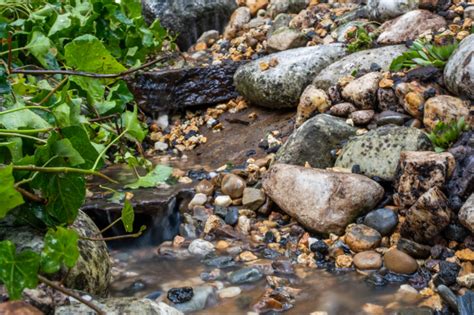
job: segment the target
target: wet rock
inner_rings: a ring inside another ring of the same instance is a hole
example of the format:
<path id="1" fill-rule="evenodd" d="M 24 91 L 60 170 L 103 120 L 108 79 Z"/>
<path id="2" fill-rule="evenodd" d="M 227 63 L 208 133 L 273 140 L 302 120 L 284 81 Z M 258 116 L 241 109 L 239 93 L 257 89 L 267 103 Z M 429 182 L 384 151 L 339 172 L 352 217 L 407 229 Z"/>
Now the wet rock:
<path id="1" fill-rule="evenodd" d="M 294 270 L 293 266 L 289 260 L 277 260 L 272 262 L 272 266 L 276 273 L 287 275 L 293 275 L 295 271 Z"/>
<path id="2" fill-rule="evenodd" d="M 192 254 L 198 256 L 204 256 L 214 251 L 215 249 L 213 244 L 207 241 L 200 239 L 194 239 L 190 244 L 188 248 L 188 251 Z"/>
<path id="3" fill-rule="evenodd" d="M 331 102 L 328 97 L 324 90 L 318 89 L 312 85 L 308 85 L 303 92 L 300 98 L 300 101 L 297 108 L 297 113 L 295 125 L 295 129 L 299 127 L 316 113 L 323 113 L 327 111 L 331 105 Z"/>
<path id="4" fill-rule="evenodd" d="M 230 196 L 226 195 L 220 195 L 222 196 L 217 196 L 214 201 L 215 206 L 222 207 L 228 207 L 232 204 L 232 200 Z"/>
<path id="5" fill-rule="evenodd" d="M 426 150 L 431 147 L 431 143 L 423 132 L 415 128 L 384 126 L 358 137 L 353 138 L 345 145 L 341 154 L 336 161 L 335 166 L 350 169 L 355 165 L 359 165 L 362 174 L 370 177 L 377 176 L 385 180 L 390 181 L 394 179 L 401 151 L 411 151 Z"/>
<path id="6" fill-rule="evenodd" d="M 255 211 L 259 208 L 265 203 L 266 198 L 265 194 L 259 189 L 251 188 L 248 188 L 248 187 L 244 189 L 243 194 L 242 203 L 244 207 Z"/>
<path id="7" fill-rule="evenodd" d="M 456 280 L 457 284 L 458 284 L 463 287 L 470 288 L 474 288 L 474 273 L 470 273 L 462 276 L 458 276 Z"/>
<path id="8" fill-rule="evenodd" d="M 378 84 L 382 77 L 382 73 L 378 72 L 371 72 L 360 77 L 352 81 L 343 88 L 342 92 L 342 96 L 347 100 L 351 102 L 356 105 L 359 109 L 373 109 L 375 105 L 376 99 L 376 93 L 378 88 Z"/>
<path id="9" fill-rule="evenodd" d="M 377 269 L 381 268 L 382 264 L 382 258 L 380 254 L 374 251 L 362 251 L 364 252 L 357 253 L 353 258 L 354 265 L 359 269 L 364 270 Z"/>
<path id="10" fill-rule="evenodd" d="M 470 35 L 463 40 L 460 45 L 451 56 L 444 70 L 444 80 L 446 85 L 451 92 L 458 95 L 463 96 L 463 95 L 468 96 L 471 100 L 474 99 L 474 61 L 472 57 L 474 50 L 474 35 Z"/>
<path id="11" fill-rule="evenodd" d="M 474 131 L 468 131 L 463 133 L 461 137 L 451 148 L 449 152 L 453 154 L 456 160 L 456 166 L 453 174 L 447 186 L 447 191 L 449 191 L 450 203 L 451 206 L 455 211 L 461 208 L 463 204 L 462 200 L 468 198 L 474 191 L 474 172 L 471 171 L 474 169 Z"/>
<path id="12" fill-rule="evenodd" d="M 324 255 L 326 255 L 328 252 L 329 248 L 327 244 L 323 241 L 322 240 L 318 240 L 316 241 L 310 245 L 310 250 L 314 252 L 320 253 Z"/>
<path id="13" fill-rule="evenodd" d="M 330 108 L 330 114 L 334 116 L 343 117 L 347 117 L 353 112 L 357 110 L 355 106 L 353 104 L 349 103 L 345 102 L 347 103 L 340 103 L 335 105 Z"/>
<path id="14" fill-rule="evenodd" d="M 235 261 L 233 260 L 232 256 L 216 256 L 218 257 L 213 257 L 207 258 L 202 261 L 206 266 L 214 267 L 219 269 L 232 267 L 236 265 Z"/>
<path id="15" fill-rule="evenodd" d="M 446 22 L 444 18 L 425 10 L 415 10 L 406 13 L 403 15 L 393 20 L 385 22 L 381 27 L 381 33 L 376 41 L 380 44 L 398 44 L 403 43 L 408 40 L 413 40 L 423 33 L 431 31 L 434 32 L 446 26 Z"/>
<path id="16" fill-rule="evenodd" d="M 401 126 L 407 121 L 409 120 L 410 116 L 396 112 L 392 111 L 384 111 L 379 114 L 376 114 L 374 119 L 377 126 L 382 126 L 391 124 Z"/>
<path id="17" fill-rule="evenodd" d="M 232 226 L 236 224 L 239 218 L 239 216 L 238 209 L 233 207 L 229 208 L 225 217 L 225 221 L 227 225 L 228 224 Z"/>
<path id="18" fill-rule="evenodd" d="M 374 62 L 381 67 L 381 71 L 388 71 L 390 65 L 393 59 L 405 52 L 408 49 L 403 45 L 399 45 L 395 46 L 390 46 L 366 50 L 354 53 L 342 58 L 323 69 L 321 72 L 314 77 L 313 84 L 316 87 L 325 90 L 332 86 L 337 84 L 340 78 L 350 75 L 356 69 L 360 72 L 371 72 L 371 66 Z"/>
<path id="19" fill-rule="evenodd" d="M 447 240 L 451 241 L 455 241 L 460 243 L 464 242 L 465 238 L 470 235 L 470 231 L 460 224 L 456 222 L 452 221 L 451 222 L 443 231 L 443 235 Z"/>
<path id="20" fill-rule="evenodd" d="M 396 213 L 390 209 L 385 208 L 381 208 L 368 213 L 364 219 L 363 223 L 368 226 L 376 230 L 383 236 L 389 235 L 394 229 L 398 223 L 398 217 Z"/>
<path id="21" fill-rule="evenodd" d="M 471 194 L 471 195 L 466 201 L 461 209 L 458 214 L 458 216 L 460 223 L 464 225 L 467 228 L 473 233 L 474 233 L 474 194 Z"/>
<path id="22" fill-rule="evenodd" d="M 221 32 L 227 23 L 230 15 L 237 8 L 235 0 L 210 0 L 192 1 L 182 0 L 178 1 L 162 0 L 142 0 L 142 9 L 145 20 L 150 24 L 156 19 L 160 20 L 161 25 L 179 35 L 177 42 L 180 48 L 184 51 L 195 43 L 199 35 L 208 30 L 216 29 Z"/>
<path id="23" fill-rule="evenodd" d="M 381 21 L 384 21 L 401 15 L 412 10 L 417 9 L 419 0 L 367 0 L 367 7 L 369 14 L 370 18 Z"/>
<path id="24" fill-rule="evenodd" d="M 168 291 L 167 296 L 168 300 L 176 304 L 183 303 L 191 300 L 194 295 L 193 289 L 190 287 L 183 287 L 181 288 L 173 288 Z"/>
<path id="25" fill-rule="evenodd" d="M 379 232 L 365 225 L 361 224 L 354 224 L 356 225 L 351 225 L 346 229 L 345 242 L 350 248 L 353 252 L 360 252 L 369 250 L 378 247 L 381 241 L 381 236 Z"/>
<path id="26" fill-rule="evenodd" d="M 211 215 L 206 221 L 204 228 L 204 233 L 208 234 L 214 231 L 225 224 L 223 220 L 218 216 L 214 215 Z"/>
<path id="27" fill-rule="evenodd" d="M 405 253 L 394 248 L 393 248 L 385 253 L 384 258 L 384 263 L 386 268 L 393 272 L 401 274 L 411 274 L 417 271 L 418 267 L 417 261 Z"/>
<path id="28" fill-rule="evenodd" d="M 205 194 L 201 193 L 197 193 L 189 203 L 188 205 L 188 209 L 194 209 L 195 206 L 203 206 L 207 201 L 207 197 Z"/>
<path id="29" fill-rule="evenodd" d="M 236 297 L 237 296 L 241 294 L 241 289 L 238 287 L 228 287 L 217 291 L 217 293 L 221 299 L 230 298 Z"/>
<path id="30" fill-rule="evenodd" d="M 305 35 L 298 30 L 287 27 L 281 27 L 275 31 L 271 34 L 267 40 L 267 49 L 271 52 L 283 51 L 286 50 L 305 46 L 307 39 Z"/>
<path id="31" fill-rule="evenodd" d="M 372 208 L 380 201 L 384 192 L 382 187 L 375 182 L 361 175 L 327 171 L 283 164 L 276 164 L 270 168 L 263 180 L 263 187 L 268 196 L 287 213 L 295 218 L 302 224 L 308 228 L 321 233 L 332 233 L 341 234 L 347 225 L 353 221 L 357 216 Z"/>
<path id="32" fill-rule="evenodd" d="M 205 179 L 198 183 L 195 188 L 197 194 L 198 193 L 204 194 L 207 196 L 211 196 L 214 191 L 214 185 L 209 181 Z"/>
<path id="33" fill-rule="evenodd" d="M 224 31 L 224 38 L 227 39 L 231 39 L 236 36 L 238 31 L 242 29 L 243 26 L 251 20 L 251 13 L 249 8 L 245 7 L 239 7 L 239 8 L 235 10 L 232 14 L 230 18 L 230 20 Z"/>
<path id="34" fill-rule="evenodd" d="M 152 314 L 175 315 L 183 315 L 183 313 L 175 308 L 162 302 L 156 302 L 146 298 L 140 299 L 133 297 L 119 297 L 115 298 L 100 299 L 94 303 L 106 314 Z M 75 301 L 71 301 L 71 304 L 67 305 L 58 306 L 55 310 L 54 314 L 57 315 L 84 314 L 91 314 L 91 309 L 86 305 Z"/>
<path id="35" fill-rule="evenodd" d="M 432 242 L 434 237 L 438 235 L 449 223 L 452 215 L 448 205 L 448 201 L 442 191 L 437 187 L 433 187 L 423 194 L 407 212 L 405 221 L 402 225 L 401 230 L 401 235 L 405 237 L 421 243 L 428 243 Z"/>
<path id="36" fill-rule="evenodd" d="M 441 121 L 445 123 L 449 123 L 453 121 L 456 121 L 462 117 L 464 117 L 467 125 L 469 125 L 469 110 L 468 106 L 466 102 L 458 98 L 447 95 L 441 95 L 428 99 L 425 104 L 423 122 L 427 130 L 430 131 L 434 128 L 439 121 Z"/>
<path id="37" fill-rule="evenodd" d="M 222 179 L 221 189 L 224 194 L 228 195 L 232 198 L 238 198 L 242 197 L 244 189 L 245 189 L 246 185 L 245 181 L 240 177 L 236 175 L 232 174 L 226 174 Z"/>
<path id="38" fill-rule="evenodd" d="M 259 105 L 272 108 L 295 107 L 304 88 L 311 82 L 312 78 L 316 75 L 325 67 L 346 54 L 344 46 L 340 44 L 332 44 L 330 45 L 322 45 L 293 49 L 277 53 L 258 59 L 239 68 L 235 74 L 234 79 L 235 85 L 238 91 L 247 99 L 253 103 Z M 265 63 L 269 63 L 272 59 L 277 60 L 279 64 L 264 71 L 260 69 L 260 64 Z"/>
<path id="39" fill-rule="evenodd" d="M 250 283 L 255 282 L 259 280 L 263 277 L 263 275 L 259 270 L 259 269 L 252 267 L 247 267 L 249 268 L 244 268 L 234 272 L 230 273 L 228 277 L 230 282 L 233 284 L 239 284 Z"/>
<path id="40" fill-rule="evenodd" d="M 408 239 L 402 238 L 400 238 L 397 244 L 397 249 L 398 249 L 406 253 L 412 257 L 419 259 L 424 259 L 429 257 L 431 253 L 430 250 L 430 246 L 420 244 Z"/>
<path id="41" fill-rule="evenodd" d="M 439 272 L 434 280 L 435 284 L 439 285 L 442 284 L 448 286 L 452 285 L 456 283 L 456 279 L 458 275 L 459 271 L 461 267 L 455 263 L 446 261 L 440 261 L 439 266 Z"/>
<path id="42" fill-rule="evenodd" d="M 352 120 L 355 125 L 363 126 L 369 124 L 373 118 L 375 114 L 374 110 L 359 110 L 350 114 L 349 118 Z"/>
<path id="43" fill-rule="evenodd" d="M 238 220 L 238 224 L 237 226 L 239 231 L 246 235 L 249 233 L 251 227 L 250 226 L 250 220 L 247 216 L 241 215 L 243 216 L 239 216 Z"/>
<path id="44" fill-rule="evenodd" d="M 195 312 L 204 309 L 209 302 L 213 299 L 215 300 L 215 295 L 214 288 L 210 286 L 202 286 L 194 289 L 194 294 L 191 300 L 186 302 L 174 305 L 177 309 L 184 313 Z"/>
<path id="45" fill-rule="evenodd" d="M 399 177 L 396 184 L 397 194 L 394 198 L 401 206 L 410 206 L 415 203 L 418 198 L 429 189 L 433 187 L 443 188 L 454 171 L 455 163 L 455 159 L 451 153 L 436 153 L 429 151 L 423 151 L 415 152 L 404 151 L 400 155 Z"/>
<path id="46" fill-rule="evenodd" d="M 474 292 L 472 291 L 468 291 L 462 296 L 458 297 L 458 311 L 459 315 L 466 315 L 473 314 L 474 312 Z"/>
<path id="47" fill-rule="evenodd" d="M 334 166 L 335 158 L 331 151 L 340 147 L 342 142 L 349 138 L 350 136 L 355 135 L 356 129 L 346 124 L 344 120 L 339 118 L 324 114 L 320 114 L 308 120 L 300 127 L 292 133 L 286 142 L 277 153 L 276 158 L 276 162 L 303 166 L 307 161 L 312 167 L 319 168 L 325 168 Z"/>
<path id="48" fill-rule="evenodd" d="M 223 63 L 206 67 L 201 67 L 174 69 L 162 71 L 156 71 L 140 72 L 131 77 L 127 81 L 128 86 L 143 111 L 151 115 L 160 111 L 178 111 L 192 107 L 216 104 L 228 101 L 238 96 L 233 83 L 233 77 L 238 67 L 246 62 L 223 62 Z"/>

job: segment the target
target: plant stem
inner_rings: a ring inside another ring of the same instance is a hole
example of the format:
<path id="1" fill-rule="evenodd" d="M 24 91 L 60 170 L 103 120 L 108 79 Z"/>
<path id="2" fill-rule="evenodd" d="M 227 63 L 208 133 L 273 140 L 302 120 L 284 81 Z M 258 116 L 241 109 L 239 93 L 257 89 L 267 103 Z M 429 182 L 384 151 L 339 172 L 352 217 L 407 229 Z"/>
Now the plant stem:
<path id="1" fill-rule="evenodd" d="M 72 297 L 90 308 L 100 315 L 105 315 L 105 312 L 104 312 L 99 308 L 91 302 L 86 300 L 77 294 L 70 290 L 60 286 L 46 278 L 40 275 L 38 275 L 38 277 L 39 281 L 66 295 Z"/>
<path id="2" fill-rule="evenodd" d="M 56 91 L 57 93 L 57 91 L 63 84 L 67 82 L 68 78 L 69 77 L 65 77 L 62 81 L 46 95 L 39 103 L 39 105 L 41 105 L 45 103 Z"/>
<path id="3" fill-rule="evenodd" d="M 45 202 L 46 201 L 42 198 L 20 187 L 16 187 L 14 188 L 24 196 L 32 201 L 44 204 Z"/>
<path id="4" fill-rule="evenodd" d="M 136 238 L 142 235 L 143 232 L 141 231 L 138 232 L 133 234 L 122 235 L 104 238 L 98 238 L 82 237 L 78 237 L 83 240 L 96 241 L 109 241 L 122 239 L 129 238 Z"/>
<path id="5" fill-rule="evenodd" d="M 97 235 L 102 234 L 113 226 L 120 221 L 121 221 L 121 217 L 118 218 L 111 223 L 106 227 L 100 231 Z"/>
<path id="6" fill-rule="evenodd" d="M 12 52 L 26 50 L 24 49 L 28 49 L 28 47 L 24 46 L 26 47 L 21 47 L 10 49 L 6 51 L 0 53 L 0 56 L 6 55 Z"/>
<path id="7" fill-rule="evenodd" d="M 23 134 L 15 133 L 8 133 L 0 132 L 0 136 L 11 137 L 20 137 L 29 139 L 44 143 L 47 143 L 47 141 L 43 139 L 38 138 L 36 137 Z"/>
<path id="8" fill-rule="evenodd" d="M 41 133 L 48 132 L 54 129 L 55 128 L 45 128 L 41 129 L 27 129 L 21 130 L 23 129 L 14 130 L 0 129 L 1 132 L 6 133 L 24 134 L 28 134 Z"/>
<path id="9" fill-rule="evenodd" d="M 44 110 L 45 111 L 50 112 L 49 108 L 45 106 L 41 106 L 37 105 L 39 106 L 27 106 L 11 109 L 0 112 L 0 116 L 3 115 L 19 111 L 23 110 L 36 109 Z"/>
<path id="10" fill-rule="evenodd" d="M 46 173 L 73 173 L 89 175 L 94 175 L 102 178 L 113 183 L 118 184 L 118 182 L 109 177 L 102 173 L 96 171 L 92 169 L 91 170 L 81 169 L 66 167 L 43 167 L 32 165 L 13 165 L 13 169 L 16 170 L 45 172 Z"/>
<path id="11" fill-rule="evenodd" d="M 92 170 L 95 170 L 101 159 L 112 145 L 116 143 L 122 136 L 124 136 L 128 129 L 126 129 L 112 141 L 108 144 L 106 148 L 104 148 L 97 158 L 92 168 Z"/>

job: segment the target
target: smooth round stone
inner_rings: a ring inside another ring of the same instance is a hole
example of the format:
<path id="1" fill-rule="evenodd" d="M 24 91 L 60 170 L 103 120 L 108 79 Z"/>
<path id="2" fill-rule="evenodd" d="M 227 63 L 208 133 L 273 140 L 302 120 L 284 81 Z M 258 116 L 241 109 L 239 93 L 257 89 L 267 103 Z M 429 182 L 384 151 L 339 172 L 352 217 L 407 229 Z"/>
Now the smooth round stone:
<path id="1" fill-rule="evenodd" d="M 225 288 L 218 291 L 217 292 L 220 298 L 224 299 L 225 298 L 232 298 L 241 294 L 241 289 L 238 287 L 227 287 L 229 288 Z"/>
<path id="2" fill-rule="evenodd" d="M 380 243 L 382 238 L 379 232 L 372 228 L 362 224 L 354 224 L 356 225 L 349 226 L 346 230 L 345 243 L 349 246 L 352 251 L 356 252 L 360 252 L 370 250 L 376 248 Z"/>
<path id="3" fill-rule="evenodd" d="M 375 121 L 378 127 L 379 126 L 393 124 L 397 125 L 402 126 L 409 116 L 397 112 L 391 111 L 384 111 L 379 114 L 375 116 Z"/>
<path id="4" fill-rule="evenodd" d="M 214 201 L 214 205 L 216 206 L 223 207 L 228 207 L 232 204 L 232 200 L 230 196 L 226 195 L 220 195 L 222 196 L 217 196 Z"/>
<path id="5" fill-rule="evenodd" d="M 212 195 L 212 194 L 214 191 L 214 186 L 211 182 L 206 179 L 205 179 L 201 181 L 200 181 L 196 187 L 196 189 L 195 187 L 197 193 L 201 193 L 207 195 L 207 196 Z"/>
<path id="6" fill-rule="evenodd" d="M 230 225 L 233 226 L 238 222 L 239 216 L 238 208 L 234 207 L 230 207 L 232 208 L 228 208 L 225 218 L 225 223 Z"/>
<path id="7" fill-rule="evenodd" d="M 206 195 L 201 193 L 196 193 L 188 205 L 189 210 L 190 209 L 193 209 L 194 206 L 201 206 L 205 204 L 207 200 L 207 196 Z"/>
<path id="8" fill-rule="evenodd" d="M 263 275 L 257 268 L 251 267 L 247 267 L 249 268 L 244 268 L 236 271 L 229 274 L 228 278 L 231 283 L 234 284 L 238 284 L 251 283 L 260 280 L 263 276 Z"/>
<path id="9" fill-rule="evenodd" d="M 397 214 L 393 211 L 389 209 L 385 208 L 381 208 L 373 211 L 367 214 L 365 218 L 363 223 L 368 226 L 376 230 L 383 236 L 389 235 L 395 228 L 398 223 L 398 218 Z"/>
<path id="10" fill-rule="evenodd" d="M 356 254 L 353 258 L 353 262 L 354 264 L 357 268 L 362 270 L 377 269 L 381 268 L 382 264 L 382 258 L 380 254 L 374 251 L 366 251 Z"/>
<path id="11" fill-rule="evenodd" d="M 385 252 L 384 259 L 385 267 L 391 271 L 396 273 L 403 274 L 411 274 L 417 271 L 418 267 L 418 264 L 415 259 L 403 252 L 397 249 L 393 248 Z"/>
<path id="12" fill-rule="evenodd" d="M 204 256 L 214 251 L 215 249 L 214 245 L 210 242 L 200 239 L 194 239 L 190 244 L 188 248 L 188 250 L 191 254 L 199 256 Z"/>
<path id="13" fill-rule="evenodd" d="M 176 304 L 183 303 L 191 300 L 194 295 L 193 288 L 189 287 L 183 287 L 181 288 L 173 288 L 168 291 L 167 295 L 167 299 Z"/>
<path id="14" fill-rule="evenodd" d="M 243 193 L 244 190 L 246 186 L 246 182 L 240 177 L 236 175 L 232 174 L 227 174 L 223 177 L 221 185 L 221 191 L 232 198 L 238 198 L 242 197 Z"/>

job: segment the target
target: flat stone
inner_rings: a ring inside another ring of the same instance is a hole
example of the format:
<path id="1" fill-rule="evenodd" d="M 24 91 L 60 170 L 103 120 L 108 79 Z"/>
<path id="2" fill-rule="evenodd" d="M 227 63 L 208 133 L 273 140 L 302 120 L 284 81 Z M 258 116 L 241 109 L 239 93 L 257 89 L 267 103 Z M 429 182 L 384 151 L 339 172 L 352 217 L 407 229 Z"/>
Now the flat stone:
<path id="1" fill-rule="evenodd" d="M 446 85 L 451 92 L 457 95 L 469 97 L 472 101 L 474 98 L 474 62 L 473 58 L 474 50 L 474 35 L 470 35 L 462 40 L 459 46 L 449 59 L 449 60 L 444 69 L 444 80 Z M 473 7 L 469 7 L 471 12 L 474 11 Z"/>
<path id="2" fill-rule="evenodd" d="M 285 26 L 281 27 L 272 33 L 267 40 L 267 47 L 270 52 L 282 51 L 286 50 L 305 46 L 305 45 L 308 40 L 303 33 L 297 30 Z"/>
<path id="3" fill-rule="evenodd" d="M 243 194 L 242 203 L 244 207 L 254 211 L 261 207 L 265 202 L 266 198 L 265 194 L 259 189 L 251 188 L 248 187 L 244 189 Z"/>
<path id="4" fill-rule="evenodd" d="M 362 224 L 358 224 L 354 225 L 351 225 L 346 229 L 345 242 L 350 248 L 353 252 L 360 252 L 369 250 L 374 249 L 380 244 L 382 237 L 378 231 L 367 226 Z"/>
<path id="5" fill-rule="evenodd" d="M 335 172 L 283 164 L 276 164 L 270 168 L 263 180 L 263 187 L 268 196 L 283 210 L 291 216 L 296 218 L 299 222 L 308 228 L 320 233 L 331 233 L 342 234 L 346 226 L 358 216 L 375 207 L 382 197 L 384 192 L 382 187 L 375 182 L 361 175 Z"/>
<path id="6" fill-rule="evenodd" d="M 322 45 L 292 49 L 266 56 L 251 62 L 239 68 L 235 74 L 234 78 L 234 82 L 237 89 L 244 97 L 254 104 L 271 108 L 296 107 L 300 96 L 306 86 L 310 84 L 312 79 L 324 68 L 336 60 L 344 56 L 346 53 L 345 47 L 341 44 L 332 44 L 328 45 Z M 269 64 L 272 59 L 277 60 L 279 64 L 264 71 L 260 68 L 260 64 L 263 63 Z"/>
<path id="7" fill-rule="evenodd" d="M 353 258 L 353 262 L 356 267 L 357 268 L 363 270 L 378 269 L 382 267 L 382 256 L 378 253 L 374 251 L 364 251 L 356 254 Z"/>
<path id="8" fill-rule="evenodd" d="M 335 166 L 350 169 L 355 165 L 358 165 L 362 174 L 370 177 L 377 176 L 385 180 L 391 181 L 395 178 L 397 167 L 399 163 L 400 153 L 403 151 L 411 151 L 426 150 L 432 147 L 429 140 L 421 130 L 414 128 L 402 127 L 384 126 L 360 136 L 352 138 L 344 147 L 342 152 L 336 161 Z"/>
<path id="9" fill-rule="evenodd" d="M 386 268 L 393 272 L 401 274 L 411 274 L 417 271 L 418 267 L 417 261 L 405 253 L 394 248 L 392 248 L 385 253 L 384 258 L 384 263 Z"/>
<path id="10" fill-rule="evenodd" d="M 390 209 L 382 208 L 369 212 L 364 219 L 364 224 L 376 230 L 383 236 L 389 235 L 394 229 L 398 223 L 398 217 L 396 213 Z"/>

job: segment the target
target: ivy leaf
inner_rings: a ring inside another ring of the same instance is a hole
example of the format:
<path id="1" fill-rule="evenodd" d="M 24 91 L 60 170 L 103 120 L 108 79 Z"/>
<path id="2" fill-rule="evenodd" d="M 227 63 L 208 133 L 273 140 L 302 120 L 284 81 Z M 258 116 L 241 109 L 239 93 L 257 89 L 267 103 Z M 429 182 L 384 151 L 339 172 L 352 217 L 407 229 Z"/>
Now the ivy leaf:
<path id="1" fill-rule="evenodd" d="M 79 256 L 78 243 L 79 236 L 75 230 L 67 229 L 59 226 L 56 230 L 50 229 L 45 236 L 44 241 L 44 247 L 41 256 L 41 270 L 48 274 L 58 272 L 63 264 L 67 267 L 70 268 L 74 267 Z"/>
<path id="2" fill-rule="evenodd" d="M 55 57 L 52 52 L 53 50 L 53 45 L 48 37 L 47 37 L 42 33 L 38 31 L 34 31 L 31 35 L 31 39 L 27 46 L 26 46 L 31 54 L 35 57 L 44 68 L 51 69 L 60 68 Z"/>
<path id="3" fill-rule="evenodd" d="M 73 146 L 80 154 L 85 161 L 84 163 L 79 166 L 84 169 L 91 169 L 99 155 L 99 153 L 92 144 L 87 133 L 82 126 L 71 126 L 62 129 L 61 131 L 62 135 L 70 141 Z M 103 165 L 102 160 L 98 165 L 100 169 Z"/>
<path id="4" fill-rule="evenodd" d="M 163 165 L 158 165 L 150 172 L 144 176 L 139 178 L 135 183 L 129 184 L 124 187 L 132 189 L 137 189 L 141 187 L 144 188 L 156 187 L 158 184 L 163 183 L 171 176 L 173 170 L 171 167 Z"/>
<path id="5" fill-rule="evenodd" d="M 11 164 L 10 166 L 0 167 L 0 194 L 1 198 L 0 207 L 0 219 L 4 217 L 9 211 L 18 206 L 24 203 L 22 195 L 15 189 L 14 185 L 15 181 L 12 172 L 13 168 Z"/>
<path id="6" fill-rule="evenodd" d="M 69 13 L 64 13 L 66 14 L 61 14 L 57 16 L 55 21 L 53 25 L 51 27 L 48 33 L 48 37 L 50 37 L 57 33 L 70 27 L 72 23 L 71 18 L 70 19 L 71 14 Z"/>
<path id="7" fill-rule="evenodd" d="M 36 288 L 38 281 L 37 275 L 40 262 L 40 255 L 30 250 L 26 250 L 16 255 L 15 245 L 10 241 L 7 240 L 0 242 L 0 278 L 7 288 L 10 299 L 15 300 L 20 299 L 22 291 L 26 288 Z"/>
<path id="8" fill-rule="evenodd" d="M 125 201 L 121 214 L 121 218 L 124 228 L 127 233 L 129 233 L 133 232 L 134 215 L 134 211 L 133 207 L 131 203 L 128 199 L 125 199 Z"/>
<path id="9" fill-rule="evenodd" d="M 53 143 L 53 148 L 54 154 L 60 157 L 68 158 L 67 159 L 68 163 L 72 166 L 76 166 L 85 163 L 85 161 L 82 157 L 80 153 L 75 149 L 69 139 L 62 139 Z"/>
<path id="10" fill-rule="evenodd" d="M 0 115 L 0 125 L 2 125 L 7 129 L 19 129 L 23 128 L 30 129 L 38 129 L 49 128 L 52 126 L 42 118 L 42 117 L 30 110 L 22 110 L 2 115 Z M 11 108 L 15 108 L 24 107 L 24 104 L 17 103 L 17 104 Z"/>
<path id="11" fill-rule="evenodd" d="M 0 95 L 2 94 L 6 94 L 11 92 L 11 87 L 9 81 L 8 81 L 6 72 L 4 67 L 2 66 L 0 66 Z"/>
<path id="12" fill-rule="evenodd" d="M 133 138 L 141 142 L 143 141 L 146 135 L 146 133 L 141 126 L 137 116 L 137 107 L 135 106 L 133 112 L 127 111 L 122 115 L 122 120 L 124 124 L 124 128 L 127 130 L 127 134 Z"/>
<path id="13" fill-rule="evenodd" d="M 23 153 L 22 147 L 23 143 L 22 138 L 18 137 L 10 137 L 8 142 L 0 142 L 0 163 L 6 164 L 6 159 L 1 157 L 5 155 L 1 152 L 6 150 L 2 150 L 2 147 L 7 149 L 10 154 L 10 158 L 11 162 L 15 163 L 23 157 Z"/>

